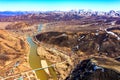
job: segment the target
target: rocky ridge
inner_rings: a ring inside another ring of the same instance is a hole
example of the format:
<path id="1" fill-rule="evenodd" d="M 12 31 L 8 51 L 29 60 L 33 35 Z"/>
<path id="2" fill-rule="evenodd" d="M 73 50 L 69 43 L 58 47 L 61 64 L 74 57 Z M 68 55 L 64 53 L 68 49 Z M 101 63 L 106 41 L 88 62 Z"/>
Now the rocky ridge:
<path id="1" fill-rule="evenodd" d="M 114 80 L 119 80 L 120 66 L 119 68 L 120 63 L 115 59 L 120 55 L 119 52 L 120 54 L 119 48 L 120 50 L 120 42 L 114 35 L 110 34 L 109 34 L 105 31 L 99 30 L 101 31 L 87 32 L 44 32 L 35 36 L 35 38 L 38 42 L 40 45 L 38 49 L 38 55 L 46 59 L 52 63 L 56 63 L 64 61 L 66 61 L 64 64 L 58 65 L 55 67 L 56 72 L 57 72 L 59 77 L 57 78 L 60 80 L 82 80 L 90 80 L 88 79 L 95 80 L 101 80 L 105 79 L 108 80 L 112 78 Z M 91 73 L 91 71 L 91 69 L 94 69 L 94 67 L 92 67 L 89 69 L 86 68 L 87 66 L 86 61 L 85 61 L 85 65 L 84 69 L 82 69 L 81 68 L 82 64 L 83 65 L 82 61 L 86 60 L 88 60 L 88 59 L 91 61 L 90 64 L 94 63 L 94 65 L 89 65 L 92 66 L 100 67 L 100 69 L 97 69 Z M 99 78 L 99 76 L 94 76 L 96 75 L 102 75 L 102 78 Z M 106 72 L 102 72 L 101 69 L 104 69 L 105 71 Z M 111 77 L 109 77 L 113 74 L 115 76 Z M 114 68 L 112 65 L 114 61 Z M 114 31 L 113 28 L 111 31 L 115 32 Z M 118 37 L 120 34 L 118 33 L 117 33 Z M 86 71 L 87 70 L 90 71 L 90 73 Z M 105 74 L 109 76 L 105 77 Z M 79 67 L 76 68 L 77 64 Z M 85 69 L 85 71 L 82 71 L 81 73 L 81 70 L 84 70 Z M 92 62 L 91 60 L 92 57 Z M 82 76 L 84 77 L 81 77 Z"/>

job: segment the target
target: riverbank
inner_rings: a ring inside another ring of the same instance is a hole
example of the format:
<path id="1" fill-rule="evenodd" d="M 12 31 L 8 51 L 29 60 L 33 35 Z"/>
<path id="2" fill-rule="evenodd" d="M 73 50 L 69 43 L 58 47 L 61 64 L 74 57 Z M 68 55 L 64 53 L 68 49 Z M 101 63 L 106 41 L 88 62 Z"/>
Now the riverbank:
<path id="1" fill-rule="evenodd" d="M 70 72 L 70 71 L 73 67 L 73 62 L 71 58 L 60 51 L 57 50 L 51 47 L 51 48 L 43 46 L 44 45 L 42 45 L 38 47 L 37 51 L 39 56 L 43 59 L 45 59 L 50 62 L 50 63 L 55 65 L 55 67 L 53 67 L 55 71 L 57 74 L 57 78 L 61 80 L 63 80 L 67 77 Z"/>
<path id="2" fill-rule="evenodd" d="M 42 59 L 41 56 L 38 55 L 37 52 L 38 54 L 37 49 L 38 45 L 35 43 L 32 37 L 28 37 L 27 39 L 29 43 L 30 47 L 30 52 L 29 57 L 30 67 L 31 65 L 32 69 L 43 68 L 48 66 L 52 64 L 49 63 L 48 65 L 48 62 L 45 60 L 47 59 Z M 35 71 L 38 78 L 38 79 L 42 80 L 46 80 L 50 79 L 57 80 L 56 74 L 52 67 L 49 68 L 44 70 L 45 69 L 41 70 Z"/>

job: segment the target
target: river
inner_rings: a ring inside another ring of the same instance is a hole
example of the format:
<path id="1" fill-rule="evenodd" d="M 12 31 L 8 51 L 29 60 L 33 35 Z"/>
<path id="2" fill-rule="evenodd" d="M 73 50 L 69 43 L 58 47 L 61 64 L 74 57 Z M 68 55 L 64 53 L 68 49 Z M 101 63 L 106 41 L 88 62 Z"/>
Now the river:
<path id="1" fill-rule="evenodd" d="M 37 53 L 37 49 L 38 45 L 33 42 L 35 41 L 33 41 L 31 36 L 28 36 L 27 39 L 28 42 L 30 47 L 29 60 L 30 65 L 32 69 L 42 68 L 41 61 L 42 60 L 38 54 Z M 57 76 L 55 70 L 54 71 L 53 67 L 49 68 L 48 69 L 50 73 L 51 74 L 48 74 L 44 71 L 46 70 L 41 70 L 35 71 L 36 74 L 38 79 L 43 80 L 47 80 L 51 77 L 53 80 L 57 80 Z M 50 65 L 52 64 L 47 61 L 47 64 Z M 40 28 L 37 29 L 41 29 L 42 24 L 41 26 L 40 24 Z M 40 32 L 40 30 L 37 31 Z"/>

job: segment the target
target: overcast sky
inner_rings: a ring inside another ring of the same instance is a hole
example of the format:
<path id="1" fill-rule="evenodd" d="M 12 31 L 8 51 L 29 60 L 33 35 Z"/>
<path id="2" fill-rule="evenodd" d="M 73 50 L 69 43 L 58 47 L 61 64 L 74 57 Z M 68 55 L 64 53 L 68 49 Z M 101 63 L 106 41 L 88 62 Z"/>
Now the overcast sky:
<path id="1" fill-rule="evenodd" d="M 46 11 L 50 10 L 49 11 L 57 10 L 68 11 L 66 10 L 77 9 L 75 10 L 82 9 L 86 9 L 86 10 L 90 9 L 94 11 L 103 11 L 116 10 L 120 10 L 120 0 L 0 0 L 0 11 Z"/>

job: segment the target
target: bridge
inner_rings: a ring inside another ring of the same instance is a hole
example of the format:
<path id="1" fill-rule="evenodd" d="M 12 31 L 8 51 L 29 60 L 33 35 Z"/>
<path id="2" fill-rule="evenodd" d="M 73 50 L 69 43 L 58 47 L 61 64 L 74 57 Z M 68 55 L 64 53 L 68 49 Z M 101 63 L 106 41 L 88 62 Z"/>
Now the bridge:
<path id="1" fill-rule="evenodd" d="M 27 71 L 14 75 L 5 77 L 1 77 L 0 75 L 0 80 L 12 80 L 10 79 L 15 80 L 24 80 L 24 78 L 28 80 L 38 80 L 36 75 L 35 72 L 35 71 L 40 70 L 46 69 L 47 68 L 54 67 L 58 64 L 62 64 L 66 62 L 67 61 L 64 61 L 59 63 L 53 64 L 43 68 L 39 68 Z"/>
<path id="2" fill-rule="evenodd" d="M 64 61 L 59 63 L 58 63 L 50 65 L 46 67 L 40 68 L 35 69 L 23 72 L 22 72 L 18 74 L 13 75 L 5 77 L 0 76 L 0 80 L 25 80 L 23 79 L 28 80 L 38 80 L 37 77 L 36 73 L 34 72 L 40 70 L 41 70 L 52 67 L 55 67 L 56 65 L 65 63 L 67 60 Z M 61 50 L 59 50 L 52 48 L 49 47 L 51 51 L 51 48 L 54 52 L 56 50 L 63 53 L 66 53 Z M 41 24 L 38 28 L 38 32 L 34 34 L 34 35 L 41 31 L 42 26 Z M 36 41 L 33 41 L 40 44 L 40 42 L 36 40 Z M 69 57 L 67 55 L 63 57 Z M 44 47 L 46 47 L 45 44 Z M 36 37 L 34 38 L 36 39 Z M 47 45 L 47 47 L 48 47 L 48 46 Z M 17 64 L 16 63 L 16 65 L 17 65 Z"/>

